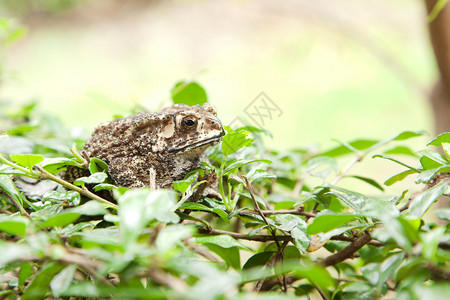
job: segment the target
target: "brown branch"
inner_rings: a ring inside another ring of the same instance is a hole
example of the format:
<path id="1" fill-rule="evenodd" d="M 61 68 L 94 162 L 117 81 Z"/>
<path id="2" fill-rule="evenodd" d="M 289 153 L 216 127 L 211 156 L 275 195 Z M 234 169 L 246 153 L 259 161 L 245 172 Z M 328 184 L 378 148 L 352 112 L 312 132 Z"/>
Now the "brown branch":
<path id="1" fill-rule="evenodd" d="M 118 209 L 118 205 L 114 204 L 109 201 L 105 199 L 100 197 L 86 189 L 81 188 L 61 179 L 50 173 L 44 169 L 36 165 L 35 167 L 40 173 L 41 174 L 40 179 L 43 180 L 47 180 L 47 179 L 55 182 L 58 183 L 67 188 L 75 191 L 82 195 L 83 195 L 93 200 L 95 200 L 117 210 Z"/>
<path id="2" fill-rule="evenodd" d="M 352 257 L 354 254 L 356 252 L 369 242 L 371 238 L 370 234 L 366 232 L 363 232 L 360 237 L 359 237 L 346 247 L 340 251 L 320 261 L 323 265 L 327 267 L 330 266 L 334 265 L 347 259 Z"/>
<path id="3" fill-rule="evenodd" d="M 261 210 L 254 195 L 253 189 L 251 184 L 249 182 L 247 177 L 245 176 L 243 176 L 244 180 L 245 180 L 246 186 L 250 194 L 255 207 L 256 212 L 261 216 L 263 220 L 266 224 L 267 225 L 270 232 L 274 238 L 276 237 L 275 230 L 273 230 L 264 214 Z M 280 248 L 280 244 L 279 244 L 278 240 L 274 239 L 278 249 Z"/>
<path id="4" fill-rule="evenodd" d="M 309 217 L 315 217 L 315 214 L 310 212 L 305 212 L 302 207 L 298 209 L 294 209 L 290 210 L 291 209 L 271 210 L 261 210 L 261 212 L 265 215 L 283 214 L 287 214 L 298 215 Z M 258 213 L 254 211 L 244 210 L 239 213 L 240 214 L 258 214 Z"/>

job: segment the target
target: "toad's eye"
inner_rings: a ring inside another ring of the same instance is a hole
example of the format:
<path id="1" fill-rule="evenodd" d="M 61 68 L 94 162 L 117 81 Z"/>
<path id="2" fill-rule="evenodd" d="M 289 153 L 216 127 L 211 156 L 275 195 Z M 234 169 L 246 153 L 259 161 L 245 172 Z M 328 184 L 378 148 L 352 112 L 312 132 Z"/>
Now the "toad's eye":
<path id="1" fill-rule="evenodd" d="M 182 127 L 187 130 L 192 130 L 196 128 L 197 123 L 197 119 L 193 116 L 188 116 L 184 118 L 183 118 L 181 122 L 182 123 Z"/>

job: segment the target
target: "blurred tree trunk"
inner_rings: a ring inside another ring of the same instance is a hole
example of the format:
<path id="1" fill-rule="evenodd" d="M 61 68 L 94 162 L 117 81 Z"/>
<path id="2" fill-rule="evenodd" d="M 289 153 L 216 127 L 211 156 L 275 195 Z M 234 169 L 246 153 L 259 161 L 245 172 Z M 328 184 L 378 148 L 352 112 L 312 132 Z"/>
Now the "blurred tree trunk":
<path id="1" fill-rule="evenodd" d="M 435 126 L 436 134 L 444 132 L 450 131 L 450 4 L 447 2 L 443 9 L 439 13 L 439 14 L 433 21 L 429 23 L 429 29 L 431 41 L 434 51 L 439 71 L 440 76 L 433 89 L 430 97 L 435 117 Z M 430 14 L 438 0 L 425 0 L 428 14 Z"/>

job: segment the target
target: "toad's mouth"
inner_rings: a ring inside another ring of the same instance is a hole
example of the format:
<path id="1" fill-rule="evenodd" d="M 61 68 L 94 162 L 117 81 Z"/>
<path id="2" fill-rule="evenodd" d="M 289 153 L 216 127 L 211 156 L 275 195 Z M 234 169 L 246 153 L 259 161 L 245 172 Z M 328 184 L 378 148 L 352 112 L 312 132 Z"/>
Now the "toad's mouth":
<path id="1" fill-rule="evenodd" d="M 206 145 L 211 145 L 220 142 L 220 141 L 224 135 L 224 132 L 221 132 L 220 134 L 213 136 L 209 138 L 198 141 L 197 142 L 189 143 L 189 140 L 185 141 L 182 142 L 173 147 L 169 148 L 168 151 L 169 153 L 180 152 L 185 152 Z M 185 144 L 188 143 L 190 144 Z"/>

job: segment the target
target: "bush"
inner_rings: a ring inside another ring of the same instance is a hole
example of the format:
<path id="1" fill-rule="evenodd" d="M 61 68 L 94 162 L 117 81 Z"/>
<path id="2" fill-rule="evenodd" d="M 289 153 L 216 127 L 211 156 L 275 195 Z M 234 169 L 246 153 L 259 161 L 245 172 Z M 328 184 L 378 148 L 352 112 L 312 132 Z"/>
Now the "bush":
<path id="1" fill-rule="evenodd" d="M 320 153 L 298 150 L 278 152 L 265 149 L 260 138 L 264 131 L 251 127 L 233 130 L 229 127 L 222 143 L 208 151 L 209 162 L 173 185 L 175 190 L 126 189 L 114 186 L 107 173 L 107 166 L 97 159 L 89 163 L 90 176 L 79 179 L 72 184 L 61 179 L 57 174 L 70 165 L 82 166 L 83 160 L 72 148 L 73 156 L 68 153 L 70 143 L 81 141 L 60 138 L 61 126 L 51 126 L 35 112 L 33 104 L 3 115 L 4 134 L 1 139 L 2 164 L 0 168 L 1 233 L 0 256 L 2 295 L 9 298 L 35 299 L 49 297 L 95 297 L 171 299 L 286 298 L 301 296 L 307 299 L 318 292 L 323 299 L 373 299 L 392 293 L 399 299 L 445 298 L 450 289 L 448 264 L 449 254 L 448 227 L 424 221 L 424 215 L 441 197 L 449 192 L 449 157 L 450 133 L 441 134 L 429 144 L 441 147 L 444 154 L 429 149 L 416 153 L 401 143 L 424 133 L 420 132 L 404 132 L 384 141 L 357 140 Z M 387 159 L 405 166 L 405 171 L 388 179 L 385 184 L 390 185 L 410 175 L 417 174 L 416 182 L 427 184 L 422 191 L 411 193 L 407 191 L 390 199 L 370 197 L 363 192 L 344 189 L 338 185 L 343 178 L 360 180 L 382 191 L 383 186 L 370 178 L 370 174 L 350 175 L 352 167 L 374 154 L 373 158 Z M 33 191 L 23 178 L 31 178 L 52 189 L 42 196 L 33 196 Z M 218 178 L 218 198 L 201 196 L 206 188 L 214 188 L 214 177 Z M 410 166 L 395 157 L 409 155 L 417 160 L 416 166 Z M 93 193 L 102 190 L 112 190 L 112 202 Z M 449 209 L 442 209 L 435 212 L 440 219 L 449 221 Z M 353 157 L 343 168 L 341 162 L 344 157 Z M 59 183 L 58 187 L 49 186 L 49 181 Z M 317 178 L 323 182 L 316 186 Z"/>

